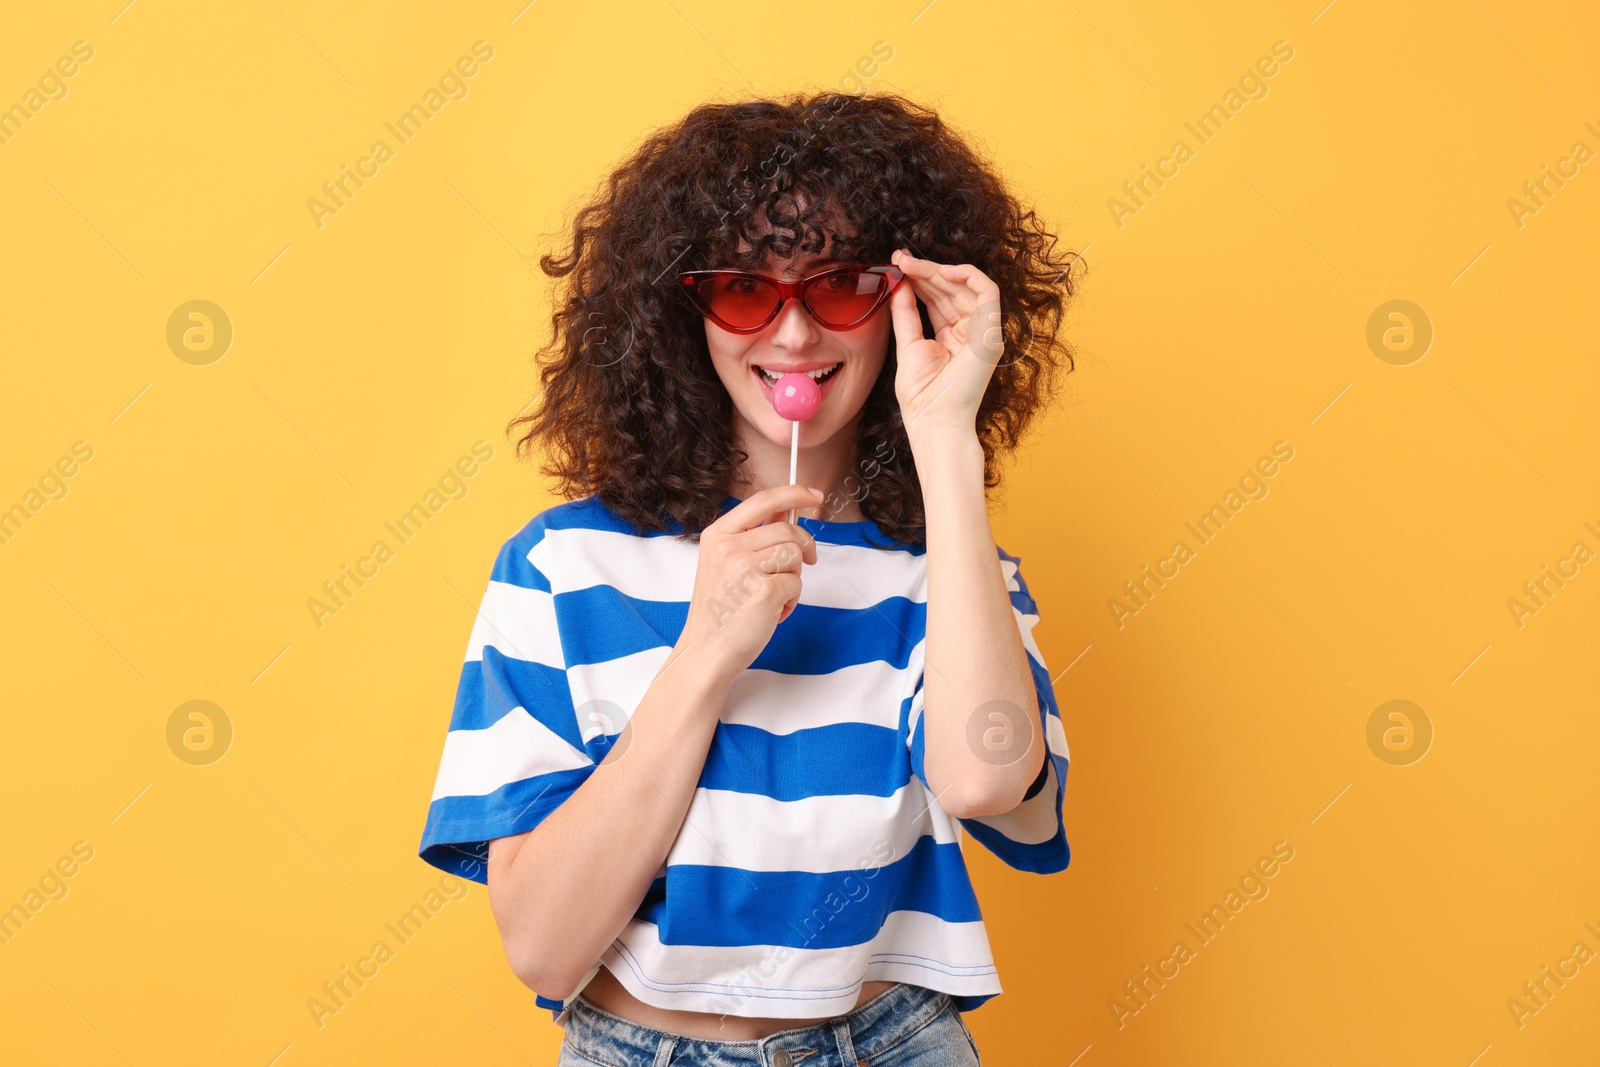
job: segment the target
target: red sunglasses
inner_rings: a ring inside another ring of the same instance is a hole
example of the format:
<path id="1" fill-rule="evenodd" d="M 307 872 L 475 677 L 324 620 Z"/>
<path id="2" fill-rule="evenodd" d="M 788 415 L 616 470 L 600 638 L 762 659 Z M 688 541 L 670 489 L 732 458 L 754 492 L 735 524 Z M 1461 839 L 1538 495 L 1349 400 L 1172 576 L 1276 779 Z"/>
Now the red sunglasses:
<path id="1" fill-rule="evenodd" d="M 731 269 L 688 271 L 679 276 L 685 295 L 701 313 L 729 332 L 744 334 L 759 332 L 775 321 L 785 301 L 796 297 L 815 320 L 827 329 L 841 331 L 859 326 L 884 305 L 905 274 L 893 265 L 853 265 L 829 269 L 791 283 L 753 272 Z"/>

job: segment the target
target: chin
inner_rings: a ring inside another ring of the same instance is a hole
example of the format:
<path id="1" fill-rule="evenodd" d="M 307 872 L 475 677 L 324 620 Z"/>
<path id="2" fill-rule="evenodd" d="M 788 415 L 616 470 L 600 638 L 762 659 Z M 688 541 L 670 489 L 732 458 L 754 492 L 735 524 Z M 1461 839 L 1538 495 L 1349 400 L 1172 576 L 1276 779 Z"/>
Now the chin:
<path id="1" fill-rule="evenodd" d="M 756 403 L 740 410 L 746 421 L 752 425 L 761 436 L 774 444 L 786 449 L 791 445 L 792 423 L 780 417 L 767 403 Z M 823 408 L 812 418 L 800 424 L 800 441 L 802 449 L 826 442 L 857 412 L 851 412 L 849 417 L 841 418 Z"/>
<path id="2" fill-rule="evenodd" d="M 865 402 L 868 390 L 847 378 L 848 373 L 843 366 L 820 382 L 821 403 L 817 413 L 810 419 L 800 423 L 800 442 L 802 447 L 811 447 L 827 441 L 856 418 Z M 757 389 L 742 391 L 739 404 L 742 415 L 762 436 L 774 444 L 786 448 L 791 444 L 792 422 L 779 416 L 772 406 L 772 381 L 753 368 L 749 372 L 757 383 Z"/>

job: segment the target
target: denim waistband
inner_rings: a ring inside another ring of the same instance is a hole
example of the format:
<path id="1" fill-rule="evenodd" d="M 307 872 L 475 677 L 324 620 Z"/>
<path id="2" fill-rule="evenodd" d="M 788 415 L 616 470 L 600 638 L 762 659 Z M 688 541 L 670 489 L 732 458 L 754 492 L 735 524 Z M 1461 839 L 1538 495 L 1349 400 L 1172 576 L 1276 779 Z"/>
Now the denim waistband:
<path id="1" fill-rule="evenodd" d="M 602 1010 L 579 995 L 569 1007 L 564 1040 L 576 1053 L 616 1067 L 661 1067 L 676 1060 L 728 1067 L 858 1067 L 858 1060 L 875 1058 L 930 1023 L 951 1003 L 950 994 L 902 982 L 850 1012 L 820 1024 L 780 1031 L 758 1040 L 720 1041 L 679 1035 L 645 1027 Z"/>

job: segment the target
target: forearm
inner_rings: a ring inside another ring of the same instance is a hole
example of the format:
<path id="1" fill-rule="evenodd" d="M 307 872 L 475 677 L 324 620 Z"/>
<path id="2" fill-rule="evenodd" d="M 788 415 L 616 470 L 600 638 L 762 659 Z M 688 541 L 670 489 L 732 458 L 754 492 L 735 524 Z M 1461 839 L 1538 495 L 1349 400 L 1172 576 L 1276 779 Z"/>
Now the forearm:
<path id="1" fill-rule="evenodd" d="M 929 784 L 947 812 L 963 817 L 997 814 L 1014 808 L 1036 776 L 1046 741 L 1040 735 L 1037 696 L 989 522 L 983 486 L 983 453 L 974 433 L 931 436 L 911 442 L 922 489 L 926 519 L 928 593 L 924 685 L 924 766 Z"/>
<path id="2" fill-rule="evenodd" d="M 490 859 L 490 900 L 511 966 L 521 979 L 545 996 L 564 999 L 633 916 L 678 834 L 697 785 L 731 679 L 692 658 L 692 648 L 666 666 L 646 692 L 619 741 L 590 777 L 531 833 L 495 842 Z M 515 850 L 497 863 L 493 853 L 502 847 Z"/>

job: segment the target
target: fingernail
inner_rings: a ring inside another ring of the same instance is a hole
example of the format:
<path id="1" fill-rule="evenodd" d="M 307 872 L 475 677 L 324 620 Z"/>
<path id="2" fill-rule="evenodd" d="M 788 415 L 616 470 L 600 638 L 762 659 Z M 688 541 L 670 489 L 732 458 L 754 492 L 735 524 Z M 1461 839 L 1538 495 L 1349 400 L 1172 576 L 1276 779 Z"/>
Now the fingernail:
<path id="1" fill-rule="evenodd" d="M 809 491 L 819 499 L 822 499 L 825 495 L 821 490 L 814 487 L 808 487 Z"/>

